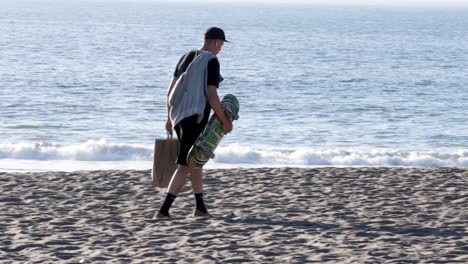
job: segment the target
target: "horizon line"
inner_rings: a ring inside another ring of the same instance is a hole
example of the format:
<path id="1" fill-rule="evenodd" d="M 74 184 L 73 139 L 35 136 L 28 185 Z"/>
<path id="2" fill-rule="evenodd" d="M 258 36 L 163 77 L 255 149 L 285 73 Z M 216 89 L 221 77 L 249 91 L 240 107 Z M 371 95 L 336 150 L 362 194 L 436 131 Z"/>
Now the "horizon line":
<path id="1" fill-rule="evenodd" d="M 188 4 L 192 5 L 201 4 L 212 4 L 218 6 L 223 5 L 246 6 L 260 5 L 263 6 L 295 6 L 318 7 L 426 7 L 433 8 L 468 7 L 468 1 L 454 0 L 419 0 L 377 1 L 355 0 L 346 1 L 342 0 L 333 0 L 325 2 L 325 3 L 319 0 L 288 0 L 272 0 L 268 1 L 262 0 L 199 0 L 195 1 L 191 0 L 71 0 L 67 3 L 80 2 L 90 2 L 94 3 L 105 2 L 140 3 L 154 3 L 177 4 Z M 42 2 L 42 0 L 16 0 L 17 3 L 24 2 Z M 63 2 L 59 0 L 45 0 L 52 2 Z M 0 0 L 0 4 L 2 2 L 11 2 L 7 0 Z"/>

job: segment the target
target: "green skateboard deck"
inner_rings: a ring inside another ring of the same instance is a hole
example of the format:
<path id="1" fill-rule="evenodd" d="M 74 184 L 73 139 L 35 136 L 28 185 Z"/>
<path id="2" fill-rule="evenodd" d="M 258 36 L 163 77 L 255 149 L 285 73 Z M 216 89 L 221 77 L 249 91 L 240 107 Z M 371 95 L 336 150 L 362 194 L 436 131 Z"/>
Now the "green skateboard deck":
<path id="1" fill-rule="evenodd" d="M 214 113 L 209 120 L 207 125 L 196 141 L 190 150 L 187 157 L 187 163 L 189 167 L 194 168 L 202 168 L 207 163 L 209 159 L 215 157 L 214 151 L 225 134 L 224 133 L 222 123 Z M 224 96 L 221 102 L 223 108 L 227 118 L 228 118 L 232 121 L 238 119 L 239 103 L 237 99 L 234 95 L 229 94 Z"/>

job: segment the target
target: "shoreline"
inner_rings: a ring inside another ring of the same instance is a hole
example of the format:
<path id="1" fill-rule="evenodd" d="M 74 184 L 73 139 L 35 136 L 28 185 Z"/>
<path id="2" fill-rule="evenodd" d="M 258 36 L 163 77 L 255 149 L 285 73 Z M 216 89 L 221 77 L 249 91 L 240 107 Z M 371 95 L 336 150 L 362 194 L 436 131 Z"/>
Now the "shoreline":
<path id="1" fill-rule="evenodd" d="M 103 171 L 0 173 L 0 203 L 2 210 L 0 218 L 0 260 L 34 263 L 55 262 L 90 263 L 111 261 L 128 263 L 169 262 L 248 262 L 267 263 L 276 262 L 299 263 L 323 262 L 346 263 L 383 262 L 387 263 L 414 262 L 441 262 L 462 263 L 468 260 L 468 169 L 460 168 L 337 167 L 307 168 L 279 167 L 275 168 L 207 169 L 205 175 L 205 193 L 207 206 L 213 217 L 208 219 L 193 218 L 191 214 L 195 203 L 188 184 L 177 198 L 171 210 L 172 221 L 161 221 L 150 219 L 161 203 L 162 194 L 150 185 L 150 171 L 116 170 Z"/>
<path id="2" fill-rule="evenodd" d="M 208 164 L 204 169 L 204 172 L 211 171 L 225 170 L 227 171 L 231 170 L 272 169 L 284 168 L 293 169 L 302 169 L 306 170 L 321 169 L 362 169 L 364 168 L 375 169 L 451 169 L 468 170 L 468 167 L 454 166 L 411 166 L 403 165 L 399 166 L 393 165 L 334 165 L 293 165 L 289 164 L 285 165 L 255 164 L 237 164 L 233 165 L 229 164 L 219 164 L 213 165 Z M 153 162 L 141 162 L 137 168 L 115 169 L 112 167 L 119 162 L 101 162 L 104 163 L 110 163 L 95 169 L 79 169 L 77 165 L 71 167 L 75 169 L 58 169 L 48 170 L 43 168 L 41 169 L 32 169 L 24 168 L 20 169 L 10 168 L 0 168 L 0 174 L 25 174 L 36 173 L 40 174 L 47 173 L 76 173 L 99 172 L 120 172 L 151 173 L 151 169 Z"/>

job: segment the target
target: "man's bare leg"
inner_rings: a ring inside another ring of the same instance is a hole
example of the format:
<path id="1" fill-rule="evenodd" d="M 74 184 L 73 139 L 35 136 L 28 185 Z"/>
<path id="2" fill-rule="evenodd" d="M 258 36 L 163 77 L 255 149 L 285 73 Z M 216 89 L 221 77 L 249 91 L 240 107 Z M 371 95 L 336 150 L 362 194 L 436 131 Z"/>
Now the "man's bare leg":
<path id="1" fill-rule="evenodd" d="M 178 167 L 174 173 L 169 184 L 167 192 L 172 194 L 173 195 L 177 196 L 180 192 L 182 188 L 186 183 L 187 182 L 187 178 L 190 172 L 190 168 L 187 166 L 182 165 L 178 165 Z"/>
<path id="2" fill-rule="evenodd" d="M 181 165 L 178 165 L 178 167 L 174 173 L 169 184 L 165 199 L 159 211 L 155 214 L 154 218 L 165 218 L 169 217 L 169 210 L 178 194 L 179 194 L 182 188 L 185 184 L 190 171 L 189 167 Z"/>
<path id="3" fill-rule="evenodd" d="M 203 181 L 202 176 L 203 170 L 201 169 L 190 169 L 190 173 L 192 189 L 193 193 L 203 193 Z"/>

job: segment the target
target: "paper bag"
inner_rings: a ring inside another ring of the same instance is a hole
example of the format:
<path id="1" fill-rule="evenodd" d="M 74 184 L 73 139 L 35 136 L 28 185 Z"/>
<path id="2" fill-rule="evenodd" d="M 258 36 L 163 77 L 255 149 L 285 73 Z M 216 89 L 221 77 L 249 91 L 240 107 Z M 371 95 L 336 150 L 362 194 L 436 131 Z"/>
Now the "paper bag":
<path id="1" fill-rule="evenodd" d="M 170 182 L 171 178 L 177 167 L 176 161 L 177 159 L 179 148 L 179 141 L 175 139 L 169 138 L 163 139 L 156 139 L 155 143 L 153 167 L 151 175 L 152 177 L 152 184 L 154 187 L 167 188 Z"/>

